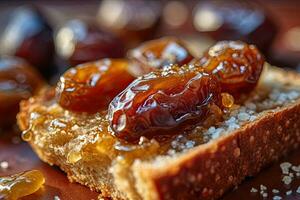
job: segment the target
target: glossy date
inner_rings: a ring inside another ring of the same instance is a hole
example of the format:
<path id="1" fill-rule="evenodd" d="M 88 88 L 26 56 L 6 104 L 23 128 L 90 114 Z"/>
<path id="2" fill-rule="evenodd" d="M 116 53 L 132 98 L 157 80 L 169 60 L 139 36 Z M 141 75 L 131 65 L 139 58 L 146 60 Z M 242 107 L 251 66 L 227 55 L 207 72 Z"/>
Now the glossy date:
<path id="1" fill-rule="evenodd" d="M 154 70 L 162 68 L 171 64 L 175 64 L 182 65 L 189 63 L 193 58 L 189 50 L 184 43 L 184 42 L 177 38 L 171 37 L 166 37 L 158 39 L 149 41 L 144 43 L 138 47 L 130 51 L 128 56 L 136 62 L 142 69 L 143 73 L 148 73 Z"/>
<path id="2" fill-rule="evenodd" d="M 38 72 L 24 60 L 19 58 L 6 56 L 2 56 L 0 59 L 0 126 L 9 126 L 13 124 L 16 119 L 16 115 L 19 109 L 19 102 L 24 99 L 27 99 L 38 92 L 44 84 L 44 82 L 42 78 Z"/>
<path id="3" fill-rule="evenodd" d="M 190 63 L 203 68 L 208 72 L 214 74 L 217 78 L 222 88 L 222 92 L 227 92 L 234 95 L 237 94 L 250 92 L 256 86 L 263 68 L 264 62 L 264 57 L 254 45 L 249 45 L 245 43 L 237 41 L 222 41 L 217 43 L 206 51 L 203 56 L 203 57 L 197 60 L 194 60 Z"/>
<path id="4" fill-rule="evenodd" d="M 172 134 L 176 130 L 184 130 L 188 127 L 192 127 L 202 121 L 205 120 L 209 112 L 210 105 L 218 101 L 220 92 L 220 87 L 215 77 L 208 74 L 199 69 L 194 68 L 192 69 L 186 65 L 181 67 L 177 65 L 173 65 L 163 70 L 153 72 L 137 79 L 131 84 L 111 102 L 108 112 L 109 119 L 115 136 L 126 141 L 133 141 L 137 140 L 142 136 L 150 138 L 157 136 Z"/>
<path id="5" fill-rule="evenodd" d="M 135 78 L 130 72 L 130 63 L 124 59 L 103 59 L 98 61 L 82 64 L 68 70 L 60 79 L 57 85 L 56 91 L 59 104 L 65 109 L 77 112 L 87 112 L 92 113 L 106 109 L 109 103 L 115 96 L 129 85 Z"/>

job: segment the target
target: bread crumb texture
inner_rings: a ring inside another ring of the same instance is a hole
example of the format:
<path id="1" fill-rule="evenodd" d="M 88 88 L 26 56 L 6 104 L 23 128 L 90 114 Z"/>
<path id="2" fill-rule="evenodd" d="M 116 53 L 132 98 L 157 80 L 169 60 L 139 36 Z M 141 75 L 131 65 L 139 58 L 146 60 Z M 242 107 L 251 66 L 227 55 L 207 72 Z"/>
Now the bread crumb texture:
<path id="1" fill-rule="evenodd" d="M 66 172 L 70 180 L 78 182 L 87 186 L 94 190 L 101 192 L 101 198 L 110 197 L 114 199 L 200 199 L 215 199 L 219 197 L 227 190 L 237 185 L 247 176 L 256 174 L 263 166 L 277 159 L 289 151 L 298 147 L 300 140 L 300 94 L 299 90 L 300 78 L 296 74 L 275 69 L 271 69 L 264 77 L 257 89 L 241 104 L 236 103 L 224 116 L 223 120 L 207 128 L 199 126 L 189 132 L 179 133 L 164 144 L 143 137 L 139 144 L 131 145 L 120 142 L 111 135 L 105 112 L 91 115 L 72 113 L 61 108 L 55 101 L 53 95 L 46 95 L 33 98 L 21 103 L 21 111 L 18 116 L 18 122 L 21 129 L 31 132 L 30 144 L 42 160 L 51 164 L 57 165 Z M 289 166 L 289 170 L 296 170 L 294 176 L 300 175 L 300 168 Z M 289 183 L 290 174 L 285 168 L 287 178 L 283 181 Z M 293 83 L 285 81 L 290 77 L 297 78 Z M 262 193 L 263 197 L 269 193 Z"/>

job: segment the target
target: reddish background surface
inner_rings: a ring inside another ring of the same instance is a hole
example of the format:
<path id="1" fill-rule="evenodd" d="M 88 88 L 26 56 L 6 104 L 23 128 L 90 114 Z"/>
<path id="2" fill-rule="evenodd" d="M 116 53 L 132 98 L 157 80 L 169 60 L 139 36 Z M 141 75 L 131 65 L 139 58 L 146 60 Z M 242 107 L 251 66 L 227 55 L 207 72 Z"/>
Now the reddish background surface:
<path id="1" fill-rule="evenodd" d="M 89 189 L 78 184 L 69 182 L 65 174 L 56 167 L 52 167 L 40 161 L 31 149 L 28 144 L 24 143 L 14 144 L 9 136 L 12 132 L 0 132 L 0 161 L 7 161 L 9 164 L 9 168 L 5 170 L 0 170 L 0 176 L 11 174 L 25 170 L 38 169 L 42 171 L 46 177 L 46 182 L 44 187 L 36 193 L 22 199 L 24 200 L 53 200 L 55 196 L 59 196 L 61 200 L 84 200 L 97 199 L 98 194 L 89 190 Z M 245 181 L 236 189 L 227 193 L 222 200 L 243 199 L 264 199 L 258 194 L 254 195 L 250 193 L 251 187 L 259 188 L 261 183 L 269 188 L 269 195 L 268 199 L 272 199 L 271 189 L 275 188 L 284 192 L 279 194 L 285 199 L 293 200 L 300 199 L 300 194 L 297 194 L 295 191 L 300 184 L 300 179 L 295 179 L 290 186 L 286 186 L 281 182 L 282 176 L 279 163 L 284 161 L 288 161 L 295 165 L 300 165 L 300 150 L 291 153 L 280 161 L 265 169 L 254 178 L 249 178 Z M 300 26 L 300 1 L 267 1 L 259 0 L 272 14 L 278 25 L 280 31 L 273 45 L 272 50 L 274 59 L 278 61 L 279 65 L 285 66 L 285 62 L 300 63 L 300 52 L 290 50 L 286 45 L 284 37 L 286 31 L 293 27 Z M 68 2 L 59 3 L 59 1 L 42 1 L 40 4 L 53 12 L 53 19 L 61 18 L 61 21 L 71 18 L 70 16 L 86 14 L 94 15 L 97 10 L 96 1 L 91 1 L 84 5 L 78 1 L 72 3 Z M 0 2 L 0 16 L 5 15 L 9 10 L 17 5 L 22 4 L 18 1 L 12 1 L 8 2 Z M 292 188 L 293 194 L 288 196 L 284 193 Z M 2 16 L 0 22 L 6 19 Z"/>

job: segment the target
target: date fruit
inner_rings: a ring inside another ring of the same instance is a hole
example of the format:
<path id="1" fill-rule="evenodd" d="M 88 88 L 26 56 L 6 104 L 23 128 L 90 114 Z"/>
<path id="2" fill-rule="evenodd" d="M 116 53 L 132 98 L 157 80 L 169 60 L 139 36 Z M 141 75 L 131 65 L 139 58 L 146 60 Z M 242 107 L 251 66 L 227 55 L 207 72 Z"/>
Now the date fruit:
<path id="1" fill-rule="evenodd" d="M 227 92 L 234 95 L 237 94 L 250 92 L 257 84 L 264 65 L 264 57 L 254 45 L 249 45 L 245 43 L 237 41 L 222 41 L 217 43 L 206 51 L 203 56 L 203 57 L 197 60 L 193 60 L 191 63 L 203 68 L 208 72 L 214 74 L 217 78 L 222 88 L 222 92 Z"/>
<path id="2" fill-rule="evenodd" d="M 16 116 L 19 109 L 19 102 L 24 99 L 28 98 L 39 91 L 39 89 L 43 86 L 44 82 L 41 77 L 27 62 L 19 58 L 1 56 L 0 59 L 0 121 L 0 126 L 9 126 L 15 122 Z"/>
<path id="3" fill-rule="evenodd" d="M 184 131 L 187 127 L 190 128 L 206 119 L 209 112 L 210 105 L 219 101 L 220 87 L 214 76 L 204 72 L 200 68 L 196 68 L 186 65 L 181 67 L 178 65 L 173 65 L 162 70 L 158 70 L 143 76 L 137 79 L 128 86 L 124 91 L 114 98 L 109 107 L 108 114 L 111 127 L 115 136 L 126 141 L 136 141 L 142 136 L 149 138 L 157 136 L 172 134 L 176 130 L 177 134 L 180 130 Z"/>
<path id="4" fill-rule="evenodd" d="M 103 0 L 100 4 L 99 10 L 97 16 L 97 20 L 101 26 L 113 32 L 121 38 L 129 46 L 134 46 L 139 43 L 145 40 L 151 39 L 155 33 L 157 28 L 159 24 L 161 13 L 161 1 L 143 0 L 112 0 Z"/>
<path id="5" fill-rule="evenodd" d="M 165 37 L 162 38 L 146 42 L 141 45 L 133 50 L 129 51 L 128 57 L 134 60 L 141 68 L 144 73 L 148 73 L 156 69 L 160 69 L 171 64 L 175 64 L 182 65 L 189 63 L 193 58 L 190 52 L 183 42 L 179 39 L 172 37 Z"/>
<path id="6" fill-rule="evenodd" d="M 37 68 L 47 77 L 53 70 L 51 65 L 53 60 L 54 52 L 54 47 L 53 32 L 52 28 L 49 24 L 46 19 L 40 11 L 35 7 L 31 7 L 26 6 L 15 9 L 10 19 L 1 36 L 1 47 L 0 49 L 2 54 L 20 57 L 24 59 Z"/>
<path id="7" fill-rule="evenodd" d="M 255 44 L 266 55 L 268 54 L 273 41 L 278 31 L 276 25 L 270 16 L 268 16 L 269 13 L 253 1 L 241 1 L 237 0 L 223 1 L 214 0 L 212 1 L 200 1 L 196 7 L 194 14 L 194 25 L 197 30 L 210 36 L 217 41 L 222 40 L 240 40 L 251 44 Z"/>
<path id="8" fill-rule="evenodd" d="M 106 32 L 100 29 L 94 25 L 87 23 L 81 20 L 71 20 L 59 29 L 58 33 L 56 37 L 55 43 L 57 51 L 60 56 L 65 59 L 73 66 L 83 63 L 93 61 L 104 58 L 120 58 L 124 56 L 124 47 L 122 43 L 119 38 L 115 37 L 112 33 Z"/>
<path id="9" fill-rule="evenodd" d="M 130 84 L 135 78 L 130 72 L 131 63 L 124 59 L 103 59 L 101 60 L 82 64 L 68 70 L 61 77 L 57 85 L 56 92 L 59 104 L 65 109 L 77 112 L 84 112 L 93 113 L 98 111 L 107 109 L 110 102 L 113 98 Z"/>

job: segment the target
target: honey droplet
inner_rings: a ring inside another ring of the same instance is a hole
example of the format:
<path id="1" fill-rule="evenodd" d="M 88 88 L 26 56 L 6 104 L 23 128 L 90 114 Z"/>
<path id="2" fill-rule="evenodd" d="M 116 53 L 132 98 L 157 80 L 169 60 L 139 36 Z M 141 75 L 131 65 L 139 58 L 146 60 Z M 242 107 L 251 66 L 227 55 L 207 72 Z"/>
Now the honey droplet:
<path id="1" fill-rule="evenodd" d="M 234 104 L 234 97 L 228 93 L 221 93 L 222 101 L 222 105 L 226 108 L 231 108 Z"/>
<path id="2" fill-rule="evenodd" d="M 113 154 L 114 150 L 115 142 L 116 142 L 112 136 L 108 135 L 107 136 L 103 135 L 102 135 L 101 139 L 97 141 L 96 149 L 99 153 L 108 155 Z"/>
<path id="3" fill-rule="evenodd" d="M 82 156 L 80 152 L 76 151 L 70 151 L 67 157 L 68 162 L 73 164 L 74 163 L 79 162 L 77 161 L 81 160 Z"/>
<path id="4" fill-rule="evenodd" d="M 36 170 L 31 170 L 33 171 L 28 171 L 5 177 L 0 177 L 0 198 L 14 200 L 34 193 L 40 189 L 45 182 L 45 180 L 44 176 L 40 171 Z"/>
<path id="5" fill-rule="evenodd" d="M 26 129 L 28 130 L 23 131 L 21 135 L 21 136 L 24 141 L 28 141 L 27 142 L 31 140 L 32 136 L 33 135 L 31 130 L 30 129 Z"/>

